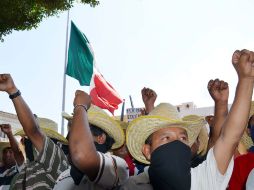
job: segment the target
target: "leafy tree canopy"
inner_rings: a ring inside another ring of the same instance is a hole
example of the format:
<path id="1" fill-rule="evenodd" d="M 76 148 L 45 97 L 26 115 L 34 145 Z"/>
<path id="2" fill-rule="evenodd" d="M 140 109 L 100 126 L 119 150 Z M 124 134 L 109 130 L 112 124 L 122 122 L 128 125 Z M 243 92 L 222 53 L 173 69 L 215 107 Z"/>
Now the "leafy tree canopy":
<path id="1" fill-rule="evenodd" d="M 0 40 L 3 41 L 3 37 L 10 33 L 14 30 L 20 31 L 25 30 L 29 30 L 38 27 L 39 24 L 44 18 L 57 15 L 61 12 L 69 9 L 74 5 L 75 0 L 0 0 Z M 100 3 L 96 0 L 80 0 L 78 1 L 84 4 L 90 4 L 91 7 L 94 7 Z"/>

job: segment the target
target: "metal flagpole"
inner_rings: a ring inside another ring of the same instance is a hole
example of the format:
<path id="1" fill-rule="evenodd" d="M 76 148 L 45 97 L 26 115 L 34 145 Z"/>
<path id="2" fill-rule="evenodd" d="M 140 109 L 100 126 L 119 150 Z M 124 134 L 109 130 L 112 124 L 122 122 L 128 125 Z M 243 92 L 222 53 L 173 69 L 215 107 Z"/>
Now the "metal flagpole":
<path id="1" fill-rule="evenodd" d="M 65 109 L 65 102 L 66 86 L 66 68 L 67 64 L 68 48 L 68 44 L 69 28 L 69 11 L 68 9 L 67 16 L 67 21 L 66 36 L 66 40 L 65 55 L 64 73 L 63 76 L 63 91 L 62 106 L 62 111 L 66 110 Z M 64 119 L 62 116 L 61 129 L 61 134 L 64 135 Z"/>
<path id="2" fill-rule="evenodd" d="M 131 104 L 131 107 L 134 108 L 134 107 L 131 95 L 129 95 L 130 100 Z"/>
<path id="3" fill-rule="evenodd" d="M 122 109 L 120 121 L 123 121 L 124 119 L 124 115 L 125 103 L 125 99 L 123 99 Z"/>

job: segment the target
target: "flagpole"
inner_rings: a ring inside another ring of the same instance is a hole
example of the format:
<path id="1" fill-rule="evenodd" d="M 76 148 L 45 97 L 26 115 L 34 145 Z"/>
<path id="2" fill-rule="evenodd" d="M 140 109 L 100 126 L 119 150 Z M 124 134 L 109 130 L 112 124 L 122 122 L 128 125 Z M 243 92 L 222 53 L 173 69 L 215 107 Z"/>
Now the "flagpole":
<path id="1" fill-rule="evenodd" d="M 129 95 L 131 106 L 133 109 L 134 107 L 131 95 Z"/>
<path id="2" fill-rule="evenodd" d="M 120 121 L 124 121 L 124 115 L 125 103 L 125 99 L 123 99 L 122 109 Z"/>
<path id="3" fill-rule="evenodd" d="M 65 111 L 65 103 L 66 87 L 66 68 L 67 64 L 68 48 L 68 44 L 69 28 L 69 11 L 68 9 L 67 16 L 67 20 L 66 35 L 65 57 L 64 69 L 63 80 L 63 91 L 62 106 L 62 112 Z M 64 135 L 64 119 L 62 116 L 61 129 L 61 134 Z"/>

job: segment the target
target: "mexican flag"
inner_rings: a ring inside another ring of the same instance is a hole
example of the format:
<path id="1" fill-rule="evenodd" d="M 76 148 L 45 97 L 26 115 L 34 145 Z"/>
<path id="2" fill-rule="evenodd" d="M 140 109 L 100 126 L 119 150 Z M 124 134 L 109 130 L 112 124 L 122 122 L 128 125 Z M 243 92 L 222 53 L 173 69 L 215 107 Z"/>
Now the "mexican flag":
<path id="1" fill-rule="evenodd" d="M 116 109 L 118 109 L 118 105 L 123 102 L 119 95 L 116 91 L 104 78 L 97 68 L 94 54 L 91 46 L 89 42 L 84 33 L 79 30 L 73 22 L 71 22 L 71 31 L 69 44 L 68 55 L 68 61 L 66 70 L 66 74 L 78 80 L 81 86 L 90 86 L 90 95 L 92 100 L 92 104 L 93 104 L 103 109 L 107 109 L 113 114 Z"/>

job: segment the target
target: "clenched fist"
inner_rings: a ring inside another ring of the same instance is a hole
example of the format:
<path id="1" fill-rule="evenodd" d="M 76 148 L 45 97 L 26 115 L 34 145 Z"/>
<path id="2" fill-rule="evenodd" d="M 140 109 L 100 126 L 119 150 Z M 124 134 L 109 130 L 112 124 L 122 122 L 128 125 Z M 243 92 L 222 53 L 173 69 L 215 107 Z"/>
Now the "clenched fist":
<path id="1" fill-rule="evenodd" d="M 8 93 L 8 94 L 12 94 L 18 91 L 17 90 L 17 89 L 10 74 L 0 74 L 0 91 L 4 91 Z"/>
<path id="2" fill-rule="evenodd" d="M 91 104 L 91 98 L 87 93 L 83 91 L 77 90 L 75 94 L 74 102 L 73 103 L 74 107 L 77 105 L 86 105 L 87 107 L 87 109 L 89 109 Z"/>
<path id="3" fill-rule="evenodd" d="M 12 133 L 11 125 L 9 124 L 2 124 L 0 125 L 2 132 L 3 132 L 7 135 Z"/>
<path id="4" fill-rule="evenodd" d="M 232 63 L 238 75 L 239 79 L 249 79 L 254 80 L 254 52 L 245 49 L 240 51 L 238 50 L 235 51 L 232 57 Z"/>
<path id="5" fill-rule="evenodd" d="M 212 98 L 215 102 L 227 102 L 228 100 L 229 94 L 229 90 L 228 83 L 223 81 L 223 80 L 216 79 L 214 80 L 210 80 L 208 84 L 208 90 Z"/>
<path id="6" fill-rule="evenodd" d="M 151 89 L 147 88 L 144 87 L 141 92 L 143 101 L 145 105 L 154 105 L 155 101 L 156 101 L 157 95 L 155 91 Z"/>

